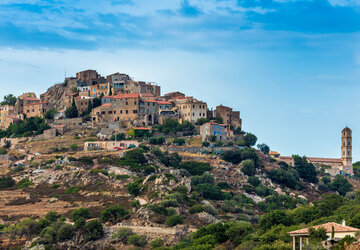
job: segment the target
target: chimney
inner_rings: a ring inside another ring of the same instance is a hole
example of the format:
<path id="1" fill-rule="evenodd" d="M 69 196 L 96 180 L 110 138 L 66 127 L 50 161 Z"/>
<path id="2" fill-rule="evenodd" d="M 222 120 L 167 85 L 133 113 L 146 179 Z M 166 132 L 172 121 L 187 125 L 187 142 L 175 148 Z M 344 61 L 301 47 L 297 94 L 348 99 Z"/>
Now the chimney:
<path id="1" fill-rule="evenodd" d="M 344 219 L 342 222 L 342 226 L 346 226 L 346 221 Z"/>

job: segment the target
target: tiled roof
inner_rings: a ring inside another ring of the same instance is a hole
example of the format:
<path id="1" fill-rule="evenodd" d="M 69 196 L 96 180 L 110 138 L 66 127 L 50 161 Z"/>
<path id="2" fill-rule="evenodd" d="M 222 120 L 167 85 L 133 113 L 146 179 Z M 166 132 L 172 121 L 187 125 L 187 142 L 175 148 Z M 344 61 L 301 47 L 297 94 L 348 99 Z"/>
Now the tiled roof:
<path id="1" fill-rule="evenodd" d="M 137 98 L 139 97 L 139 93 L 130 93 L 126 94 L 122 94 L 114 96 L 113 95 L 113 99 L 117 99 L 130 98 Z"/>
<path id="2" fill-rule="evenodd" d="M 22 99 L 30 101 L 39 101 L 41 100 L 35 97 L 25 97 Z"/>
<path id="3" fill-rule="evenodd" d="M 171 105 L 172 103 L 168 101 L 155 101 L 159 104 L 167 105 Z"/>
<path id="4" fill-rule="evenodd" d="M 334 232 L 353 232 L 360 231 L 360 229 L 354 228 L 355 227 L 344 226 L 340 224 L 332 222 L 331 222 L 320 225 L 317 225 L 313 227 L 314 229 L 323 228 L 325 229 L 327 233 L 331 233 L 332 231 L 332 227 L 334 227 Z M 309 228 L 304 228 L 302 229 L 289 232 L 287 233 L 289 234 L 308 234 L 308 232 Z"/>
<path id="5" fill-rule="evenodd" d="M 113 105 L 110 103 L 106 103 L 101 106 L 103 107 L 111 107 Z"/>
<path id="6" fill-rule="evenodd" d="M 148 93 L 140 93 L 140 96 L 143 97 L 154 97 L 152 94 Z"/>
<path id="7" fill-rule="evenodd" d="M 133 127 L 134 130 L 151 130 L 151 128 L 147 127 Z"/>
<path id="8" fill-rule="evenodd" d="M 279 155 L 281 154 L 275 151 L 270 151 L 269 154 L 272 155 Z"/>
<path id="9" fill-rule="evenodd" d="M 307 159 L 312 162 L 317 162 L 332 163 L 342 163 L 342 160 L 341 159 L 329 158 L 320 158 L 312 157 L 308 157 Z"/>

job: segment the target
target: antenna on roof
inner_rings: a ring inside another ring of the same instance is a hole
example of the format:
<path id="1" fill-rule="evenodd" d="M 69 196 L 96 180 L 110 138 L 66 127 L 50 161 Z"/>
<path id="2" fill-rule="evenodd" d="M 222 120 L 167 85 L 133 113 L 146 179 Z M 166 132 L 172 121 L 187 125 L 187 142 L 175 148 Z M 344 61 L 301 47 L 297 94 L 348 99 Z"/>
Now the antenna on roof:
<path id="1" fill-rule="evenodd" d="M 66 68 L 65 66 L 64 79 L 66 79 Z"/>

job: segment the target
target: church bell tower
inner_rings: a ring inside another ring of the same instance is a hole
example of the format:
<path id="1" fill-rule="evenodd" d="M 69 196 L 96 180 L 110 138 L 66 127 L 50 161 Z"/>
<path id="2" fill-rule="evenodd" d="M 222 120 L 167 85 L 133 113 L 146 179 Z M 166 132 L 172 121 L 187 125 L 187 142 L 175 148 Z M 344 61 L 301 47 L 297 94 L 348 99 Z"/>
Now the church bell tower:
<path id="1" fill-rule="evenodd" d="M 343 169 L 343 174 L 353 175 L 352 158 L 352 132 L 350 128 L 347 127 L 342 130 L 342 137 L 341 142 L 342 140 L 341 153 L 341 157 Z"/>

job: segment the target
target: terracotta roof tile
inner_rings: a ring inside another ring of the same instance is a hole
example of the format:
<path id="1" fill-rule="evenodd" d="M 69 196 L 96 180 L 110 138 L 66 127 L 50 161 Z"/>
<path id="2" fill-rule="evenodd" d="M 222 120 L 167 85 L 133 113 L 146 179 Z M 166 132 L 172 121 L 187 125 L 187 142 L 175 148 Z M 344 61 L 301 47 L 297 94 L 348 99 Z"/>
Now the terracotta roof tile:
<path id="1" fill-rule="evenodd" d="M 321 158 L 311 157 L 306 158 L 312 162 L 317 162 L 332 163 L 330 162 L 337 163 L 342 163 L 342 160 L 341 159 L 329 158 Z"/>
<path id="2" fill-rule="evenodd" d="M 130 93 L 126 94 L 122 94 L 114 96 L 113 95 L 113 99 L 117 99 L 130 98 L 139 98 L 140 94 L 138 93 Z"/>
<path id="3" fill-rule="evenodd" d="M 355 227 L 344 226 L 340 224 L 332 222 L 314 226 L 313 228 L 317 229 L 320 228 L 324 228 L 328 234 L 332 232 L 332 227 L 334 227 L 334 232 L 353 232 L 360 231 L 360 229 L 354 228 Z M 308 232 L 309 228 L 304 228 L 302 229 L 289 232 L 287 233 L 289 234 L 308 234 Z"/>
<path id="4" fill-rule="evenodd" d="M 133 127 L 134 130 L 151 130 L 151 128 L 147 127 Z"/>

